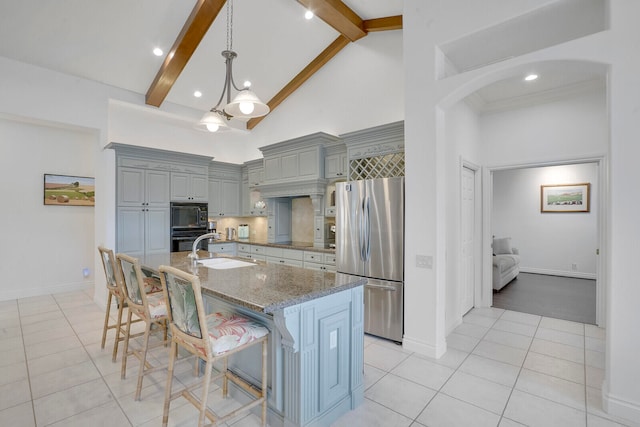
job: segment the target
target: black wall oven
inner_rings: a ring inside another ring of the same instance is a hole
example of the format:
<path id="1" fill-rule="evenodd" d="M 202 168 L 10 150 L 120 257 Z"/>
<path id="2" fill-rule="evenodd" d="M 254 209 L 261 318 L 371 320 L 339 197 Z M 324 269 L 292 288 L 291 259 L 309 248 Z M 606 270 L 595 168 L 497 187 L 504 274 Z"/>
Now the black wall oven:
<path id="1" fill-rule="evenodd" d="M 171 205 L 171 252 L 192 250 L 192 246 L 197 237 L 207 232 L 208 214 L 208 205 L 205 203 L 183 203 L 173 202 Z M 202 244 L 207 244 L 205 239 Z"/>

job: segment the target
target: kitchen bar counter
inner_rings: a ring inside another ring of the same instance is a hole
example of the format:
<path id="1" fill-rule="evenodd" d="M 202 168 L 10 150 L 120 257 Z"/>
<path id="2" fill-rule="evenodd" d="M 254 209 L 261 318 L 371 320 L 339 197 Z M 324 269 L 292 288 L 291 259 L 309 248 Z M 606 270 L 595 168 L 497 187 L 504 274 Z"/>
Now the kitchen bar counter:
<path id="1" fill-rule="evenodd" d="M 363 285 L 366 281 L 359 277 L 336 273 L 312 270 L 233 257 L 215 257 L 212 262 L 241 262 L 250 266 L 217 269 L 193 264 L 187 252 L 175 252 L 170 254 L 152 255 L 139 259 L 143 266 L 157 271 L 160 265 L 170 265 L 198 276 L 201 282 L 203 295 L 207 311 L 231 311 L 240 313 L 265 325 L 272 332 L 269 339 L 268 390 L 268 424 L 274 427 L 328 427 L 337 419 L 364 401 L 364 322 Z M 261 376 L 260 352 L 246 351 L 239 355 L 231 355 L 228 368 L 254 384 L 259 384 Z M 204 251 L 198 251 L 201 257 L 214 255 Z M 238 389 L 229 389 L 231 394 L 244 392 Z"/>
<path id="2" fill-rule="evenodd" d="M 260 313 L 268 313 L 365 284 L 367 279 L 340 273 L 324 272 L 276 264 L 270 264 L 260 261 L 242 259 L 242 262 L 254 264 L 245 267 L 226 269 L 212 269 L 199 264 L 194 267 L 191 259 L 187 257 L 188 252 L 175 252 L 168 254 L 149 255 L 141 260 L 141 266 L 156 271 L 160 265 L 170 265 L 198 276 L 201 282 L 203 294 L 207 294 Z M 199 258 L 213 257 L 213 254 L 203 251 L 198 251 Z"/>

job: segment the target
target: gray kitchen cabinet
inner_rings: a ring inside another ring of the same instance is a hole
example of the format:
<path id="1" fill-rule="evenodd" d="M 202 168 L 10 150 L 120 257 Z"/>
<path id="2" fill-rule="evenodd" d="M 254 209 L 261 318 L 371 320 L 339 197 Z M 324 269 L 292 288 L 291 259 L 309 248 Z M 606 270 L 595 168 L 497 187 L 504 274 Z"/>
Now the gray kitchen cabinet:
<path id="1" fill-rule="evenodd" d="M 264 180 L 264 167 L 260 166 L 256 167 L 252 167 L 248 168 L 248 185 L 253 188 L 259 186 Z"/>
<path id="2" fill-rule="evenodd" d="M 223 254 L 227 255 L 236 256 L 237 254 L 237 244 L 234 242 L 223 242 L 225 243 L 218 242 L 208 244 L 208 251 L 217 254 Z"/>
<path id="3" fill-rule="evenodd" d="M 117 175 L 117 229 L 116 250 L 137 257 L 157 253 L 170 253 L 170 175 L 169 171 L 149 170 L 127 167 L 119 167 Z"/>
<path id="4" fill-rule="evenodd" d="M 241 210 L 242 216 L 266 216 L 267 212 L 266 203 L 261 197 L 260 191 L 256 188 L 249 185 L 248 173 L 244 170 L 240 195 L 241 193 Z M 261 208 L 256 205 L 259 202 L 264 202 L 265 207 Z"/>
<path id="5" fill-rule="evenodd" d="M 117 201 L 117 206 L 138 206 L 161 207 L 168 207 L 170 200 L 169 186 L 170 178 L 170 173 L 166 171 L 151 170 L 147 170 L 128 167 L 119 167 L 117 179 L 118 184 Z"/>
<path id="6" fill-rule="evenodd" d="M 117 252 L 121 252 L 136 257 L 140 257 L 151 254 L 170 253 L 170 209 L 168 206 L 163 208 L 142 206 L 137 207 L 131 206 L 122 206 L 117 208 Z"/>
<path id="7" fill-rule="evenodd" d="M 320 167 L 323 163 L 319 157 L 323 154 L 321 147 L 318 146 L 305 149 L 299 149 L 265 157 L 264 162 L 264 183 L 279 182 L 286 182 L 316 178 L 320 177 Z"/>
<path id="8" fill-rule="evenodd" d="M 328 179 L 343 178 L 347 178 L 348 168 L 348 159 L 346 150 L 345 148 L 344 152 L 327 155 L 325 158 L 325 178 Z"/>
<path id="9" fill-rule="evenodd" d="M 240 182 L 236 180 L 222 179 L 209 179 L 208 186 L 209 195 L 208 199 L 209 203 L 209 216 L 213 217 L 218 216 L 241 216 L 240 199 Z"/>
<path id="10" fill-rule="evenodd" d="M 204 174 L 198 174 L 182 172 L 171 172 L 171 201 L 196 202 L 208 202 L 208 197 L 207 176 Z"/>
<path id="11" fill-rule="evenodd" d="M 139 257 L 151 254 L 168 254 L 171 250 L 170 228 L 171 224 L 170 204 L 173 190 L 181 196 L 184 201 L 206 201 L 208 196 L 206 172 L 211 161 L 210 157 L 145 148 L 112 142 L 106 148 L 115 150 L 116 158 L 116 244 L 115 251 Z M 172 183 L 173 176 L 178 178 Z"/>

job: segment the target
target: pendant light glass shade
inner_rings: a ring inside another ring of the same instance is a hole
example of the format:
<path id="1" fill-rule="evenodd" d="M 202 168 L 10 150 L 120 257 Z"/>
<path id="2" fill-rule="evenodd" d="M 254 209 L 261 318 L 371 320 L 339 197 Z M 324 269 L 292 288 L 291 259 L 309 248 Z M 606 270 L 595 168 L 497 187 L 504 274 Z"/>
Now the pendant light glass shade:
<path id="1" fill-rule="evenodd" d="M 230 127 L 229 127 L 221 114 L 215 111 L 206 112 L 198 123 L 196 127 L 201 130 L 212 132 L 216 132 L 230 130 Z"/>
<path id="2" fill-rule="evenodd" d="M 255 93 L 248 89 L 243 89 L 237 94 L 233 100 L 224 107 L 225 112 L 233 117 L 242 118 L 250 118 L 261 117 L 269 113 L 270 110 L 269 106 L 262 102 Z"/>

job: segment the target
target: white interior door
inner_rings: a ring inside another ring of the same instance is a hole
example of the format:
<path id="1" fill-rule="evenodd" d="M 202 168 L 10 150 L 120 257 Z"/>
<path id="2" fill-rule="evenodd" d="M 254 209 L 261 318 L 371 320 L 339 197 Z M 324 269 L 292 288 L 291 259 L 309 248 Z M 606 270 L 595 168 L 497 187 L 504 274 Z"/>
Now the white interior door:
<path id="1" fill-rule="evenodd" d="M 475 171 L 463 166 L 461 184 L 462 182 L 461 195 L 461 211 L 462 257 L 460 300 L 462 316 L 474 307 L 475 279 L 475 245 L 474 241 L 475 231 Z"/>

